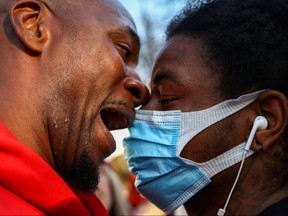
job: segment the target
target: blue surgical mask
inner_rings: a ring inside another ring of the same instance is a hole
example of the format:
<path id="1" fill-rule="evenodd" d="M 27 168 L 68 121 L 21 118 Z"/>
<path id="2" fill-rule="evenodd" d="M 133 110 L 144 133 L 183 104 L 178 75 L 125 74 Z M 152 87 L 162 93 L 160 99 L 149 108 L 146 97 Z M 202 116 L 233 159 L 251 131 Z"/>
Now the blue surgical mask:
<path id="1" fill-rule="evenodd" d="M 181 151 L 190 140 L 203 130 L 221 120 L 237 112 L 248 105 L 253 102 L 262 91 L 258 91 L 250 94 L 243 95 L 236 99 L 227 100 L 210 108 L 204 110 L 192 112 L 181 112 L 180 110 L 166 111 L 159 111 L 137 110 L 135 120 L 131 128 L 129 128 L 130 136 L 123 140 L 124 152 L 130 171 L 136 175 L 135 185 L 139 192 L 164 212 L 169 213 L 175 210 L 203 188 L 211 182 L 211 177 L 229 167 L 241 161 L 246 142 L 240 144 L 215 158 L 203 163 L 199 163 L 180 157 Z M 254 151 L 249 150 L 247 156 L 251 155 Z"/>

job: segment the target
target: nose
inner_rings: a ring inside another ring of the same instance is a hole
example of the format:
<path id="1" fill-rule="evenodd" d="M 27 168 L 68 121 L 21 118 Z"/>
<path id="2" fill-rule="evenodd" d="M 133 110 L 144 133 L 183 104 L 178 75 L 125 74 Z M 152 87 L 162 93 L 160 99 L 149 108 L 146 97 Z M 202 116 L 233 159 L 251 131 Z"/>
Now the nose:
<path id="1" fill-rule="evenodd" d="M 124 81 L 124 87 L 129 91 L 132 96 L 134 102 L 134 106 L 137 107 L 146 103 L 149 99 L 150 94 L 148 89 L 142 82 L 139 76 L 135 74 L 132 76 L 126 77 Z"/>

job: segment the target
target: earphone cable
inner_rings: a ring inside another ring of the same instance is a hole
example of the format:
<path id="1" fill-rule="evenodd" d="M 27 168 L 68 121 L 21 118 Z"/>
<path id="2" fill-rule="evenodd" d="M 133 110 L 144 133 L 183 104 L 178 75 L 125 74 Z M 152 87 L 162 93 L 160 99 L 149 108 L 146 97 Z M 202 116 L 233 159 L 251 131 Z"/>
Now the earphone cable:
<path id="1" fill-rule="evenodd" d="M 233 192 L 236 185 L 240 176 L 244 163 L 246 156 L 248 152 L 246 149 L 243 154 L 243 156 L 238 172 L 235 180 L 233 185 L 231 189 L 228 197 L 225 204 L 223 210 L 221 207 L 218 211 L 217 216 L 224 216 L 227 207 Z"/>

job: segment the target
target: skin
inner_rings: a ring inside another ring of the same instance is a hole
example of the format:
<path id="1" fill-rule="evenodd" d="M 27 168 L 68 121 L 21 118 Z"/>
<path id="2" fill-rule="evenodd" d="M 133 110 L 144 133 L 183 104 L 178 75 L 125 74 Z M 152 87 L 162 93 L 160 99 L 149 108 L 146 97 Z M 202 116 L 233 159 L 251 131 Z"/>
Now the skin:
<path id="1" fill-rule="evenodd" d="M 69 183 L 84 191 L 92 191 L 96 188 L 98 175 L 97 171 L 98 165 L 103 159 L 111 154 L 116 148 L 115 142 L 109 130 L 124 128 L 130 125 L 134 119 L 135 112 L 134 108 L 147 101 L 149 94 L 147 89 L 142 83 L 135 70 L 137 64 L 140 45 L 133 19 L 118 1 L 112 0 L 99 1 L 95 0 L 58 2 L 28 0 L 26 1 L 1 1 L 0 6 L 6 9 L 1 12 L 1 31 L 0 35 L 1 43 L 0 47 L 1 83 L 0 119 L 14 134 L 18 139 L 38 154 Z"/>
<path id="2" fill-rule="evenodd" d="M 246 159 L 240 178 L 224 215 L 256 215 L 269 206 L 288 196 L 285 164 L 281 162 L 282 149 L 279 145 L 287 143 L 281 136 L 283 132 L 287 127 L 288 113 L 288 105 L 287 98 L 279 91 L 269 90 L 259 95 L 254 102 L 240 111 L 212 125 L 200 133 L 196 137 L 189 141 L 181 153 L 182 157 L 198 162 L 204 162 L 213 158 L 247 140 L 255 118 L 259 115 L 265 116 L 268 121 L 268 128 L 256 132 L 251 148 L 256 153 Z M 151 75 L 151 97 L 148 103 L 144 105 L 142 109 L 155 110 L 180 110 L 184 112 L 202 110 L 210 107 L 227 99 L 221 91 L 220 86 L 221 77 L 206 65 L 204 59 L 203 45 L 200 38 L 194 38 L 182 35 L 177 35 L 166 41 L 157 58 Z M 223 208 L 239 169 L 239 163 L 213 176 L 211 183 L 190 199 L 184 205 L 189 215 L 216 215 L 219 208 Z"/>

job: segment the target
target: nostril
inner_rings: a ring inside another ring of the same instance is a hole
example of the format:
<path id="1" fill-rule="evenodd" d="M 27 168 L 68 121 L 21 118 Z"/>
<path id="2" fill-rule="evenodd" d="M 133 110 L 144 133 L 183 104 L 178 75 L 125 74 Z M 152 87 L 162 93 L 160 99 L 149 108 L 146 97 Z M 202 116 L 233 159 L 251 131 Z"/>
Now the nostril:
<path id="1" fill-rule="evenodd" d="M 126 78 L 124 82 L 125 82 L 125 87 L 130 93 L 133 96 L 134 104 L 136 107 L 141 105 L 145 103 L 148 99 L 149 97 L 149 93 L 148 88 L 139 80 L 134 78 L 128 77 L 130 78 Z"/>
<path id="2" fill-rule="evenodd" d="M 132 95 L 137 99 L 140 100 L 141 99 L 141 95 L 138 89 L 139 88 L 133 87 L 132 86 L 129 90 Z"/>

